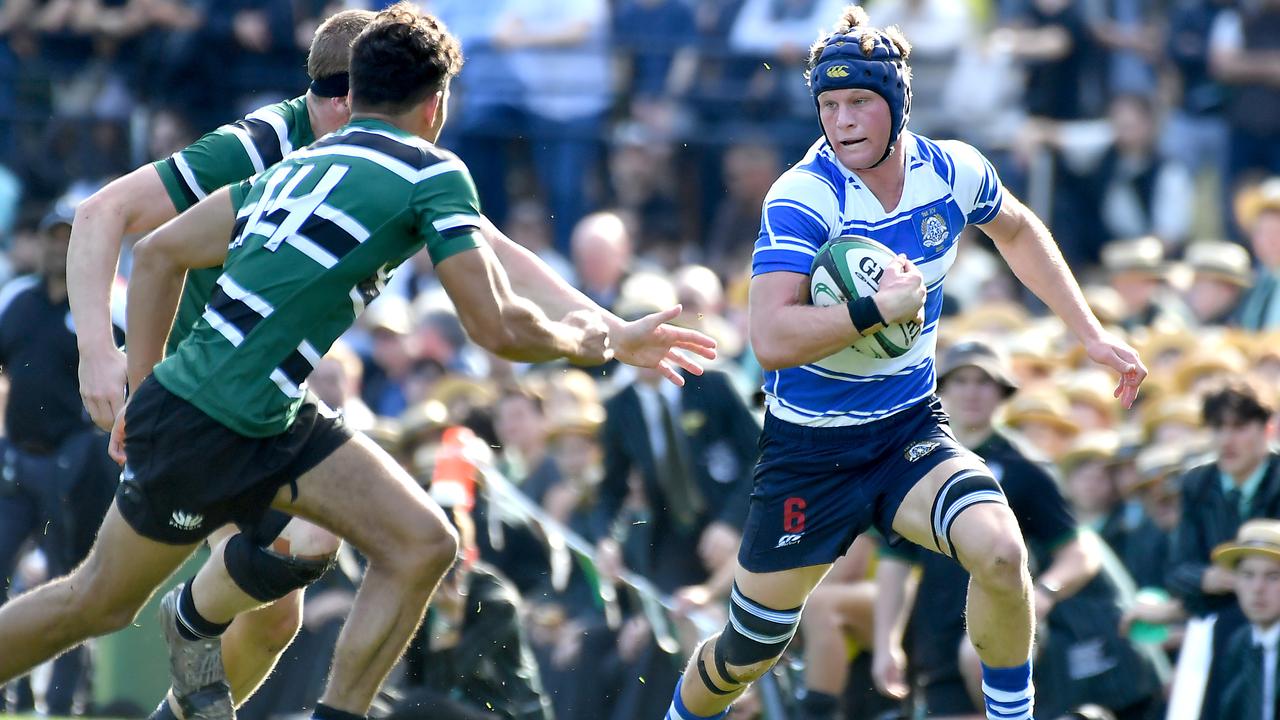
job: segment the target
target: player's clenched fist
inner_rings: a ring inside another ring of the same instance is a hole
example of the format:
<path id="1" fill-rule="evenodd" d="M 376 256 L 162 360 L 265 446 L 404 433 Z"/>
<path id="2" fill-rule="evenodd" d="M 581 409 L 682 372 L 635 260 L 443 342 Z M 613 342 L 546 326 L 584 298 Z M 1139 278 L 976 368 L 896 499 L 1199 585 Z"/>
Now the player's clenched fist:
<path id="1" fill-rule="evenodd" d="M 879 282 L 879 287 L 873 298 L 883 320 L 887 323 L 921 322 L 926 293 L 922 272 L 904 255 L 900 254 L 886 266 Z"/>

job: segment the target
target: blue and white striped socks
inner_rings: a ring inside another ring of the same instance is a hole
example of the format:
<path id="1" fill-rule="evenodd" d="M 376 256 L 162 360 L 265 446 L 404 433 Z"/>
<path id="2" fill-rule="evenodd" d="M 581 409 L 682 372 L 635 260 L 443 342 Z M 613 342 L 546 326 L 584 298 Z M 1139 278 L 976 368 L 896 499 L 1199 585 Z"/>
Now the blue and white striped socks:
<path id="1" fill-rule="evenodd" d="M 683 675 L 678 682 L 675 690 L 673 700 L 671 705 L 665 716 L 664 720 L 720 720 L 724 718 L 728 715 L 728 710 L 712 716 L 703 716 L 697 715 L 690 711 L 684 704 L 681 695 L 681 691 L 683 684 Z"/>
<path id="2" fill-rule="evenodd" d="M 986 717 L 990 720 L 1033 720 L 1034 698 L 1031 661 L 1018 666 L 994 668 L 982 663 L 982 686 L 985 702 Z"/>

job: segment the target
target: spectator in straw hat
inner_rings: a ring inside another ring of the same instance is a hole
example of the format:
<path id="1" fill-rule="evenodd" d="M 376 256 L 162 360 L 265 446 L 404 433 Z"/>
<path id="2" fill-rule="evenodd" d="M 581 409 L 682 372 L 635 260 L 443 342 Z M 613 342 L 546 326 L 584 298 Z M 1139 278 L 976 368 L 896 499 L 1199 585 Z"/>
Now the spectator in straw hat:
<path id="1" fill-rule="evenodd" d="M 1186 293 L 1187 304 L 1200 325 L 1225 325 L 1235 323 L 1240 312 L 1242 301 L 1253 282 L 1252 261 L 1247 250 L 1238 244 L 1215 240 L 1192 243 L 1186 250 L 1184 259 L 1192 272 L 1192 282 Z"/>
<path id="2" fill-rule="evenodd" d="M 1069 404 L 1059 390 L 1049 387 L 1041 387 L 1020 392 L 1011 399 L 1004 409 L 1004 424 L 1022 435 L 1047 458 L 1055 460 L 1063 455 L 1070 443 L 1080 432 L 1080 428 L 1070 417 Z"/>
<path id="3" fill-rule="evenodd" d="M 1241 327 L 1255 331 L 1280 329 L 1280 177 L 1274 177 L 1254 187 L 1246 188 L 1237 196 L 1236 213 L 1238 222 L 1248 235 L 1251 248 L 1260 266 L 1253 287 L 1243 302 L 1239 319 Z"/>
<path id="4" fill-rule="evenodd" d="M 1228 639 L 1228 653 L 1223 658 L 1223 674 L 1230 678 L 1217 708 L 1217 717 L 1237 720 L 1273 720 L 1280 716 L 1280 519 L 1257 519 L 1242 525 L 1235 539 L 1215 548 L 1211 556 L 1214 564 L 1234 574 L 1239 607 L 1247 622 Z"/>
<path id="5" fill-rule="evenodd" d="M 1108 274 L 1108 282 L 1124 300 L 1125 314 L 1121 321 L 1122 326 L 1129 331 L 1137 327 L 1181 327 L 1187 324 L 1190 314 L 1182 300 L 1171 291 L 1167 283 L 1169 267 L 1165 260 L 1163 245 L 1159 238 L 1148 236 L 1131 239 L 1112 241 L 1102 248 L 1101 261 Z"/>
<path id="6" fill-rule="evenodd" d="M 1163 565 L 1153 562 L 1153 556 L 1164 552 L 1166 541 L 1163 534 L 1141 510 L 1132 513 L 1122 497 L 1116 481 L 1115 471 L 1120 445 L 1119 436 L 1113 432 L 1103 431 L 1080 435 L 1059 462 L 1065 492 L 1080 523 L 1098 533 L 1121 561 L 1132 576 L 1141 584 L 1158 584 L 1162 581 Z"/>
<path id="7" fill-rule="evenodd" d="M 1182 477 L 1182 515 L 1171 552 L 1167 586 L 1193 616 L 1215 614 L 1214 658 L 1221 658 L 1226 651 L 1228 635 L 1245 623 L 1235 599 L 1236 576 L 1225 568 L 1207 563 L 1211 549 L 1232 538 L 1246 519 L 1280 517 L 1280 457 L 1267 444 L 1274 411 L 1270 392 L 1241 377 L 1224 381 L 1203 397 L 1203 422 L 1212 430 L 1216 460 L 1188 471 Z M 1206 693 L 1206 709 L 1218 706 L 1227 679 L 1216 666 L 1211 672 Z"/>

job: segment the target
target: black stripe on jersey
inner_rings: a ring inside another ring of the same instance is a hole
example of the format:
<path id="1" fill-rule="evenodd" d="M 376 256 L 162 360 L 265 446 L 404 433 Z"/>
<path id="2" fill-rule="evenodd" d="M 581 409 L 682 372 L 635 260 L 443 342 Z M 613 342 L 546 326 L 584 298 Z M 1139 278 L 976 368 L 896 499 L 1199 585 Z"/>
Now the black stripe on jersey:
<path id="1" fill-rule="evenodd" d="M 417 170 L 421 170 L 447 160 L 447 155 L 424 148 L 400 142 L 384 135 L 357 130 L 353 130 L 342 134 L 330 136 L 312 145 L 312 149 L 340 145 L 347 145 L 367 148 L 393 158 Z"/>
<path id="2" fill-rule="evenodd" d="M 359 242 L 345 230 L 331 221 L 313 214 L 304 221 L 299 230 L 300 234 L 304 235 L 313 242 L 323 248 L 332 255 L 340 260 L 348 253 L 359 246 Z"/>
<path id="3" fill-rule="evenodd" d="M 444 239 L 450 239 L 467 235 L 479 231 L 478 225 L 462 225 L 438 232 Z"/>
<path id="4" fill-rule="evenodd" d="M 237 217 L 234 223 L 231 238 L 232 241 L 240 237 L 249 219 L 249 215 L 242 215 L 244 216 Z"/>
<path id="5" fill-rule="evenodd" d="M 235 328 L 244 336 L 248 336 L 256 326 L 264 318 L 244 302 L 230 297 L 221 286 L 215 286 L 208 305 L 210 309 L 214 311 Z"/>
<path id="6" fill-rule="evenodd" d="M 188 207 L 197 203 L 199 199 L 194 192 L 188 185 L 186 179 L 179 170 L 173 157 L 171 156 L 164 160 L 166 166 L 175 178 Z"/>
<path id="7" fill-rule="evenodd" d="M 355 288 L 366 306 L 379 296 L 380 292 L 378 285 L 378 278 L 376 274 L 361 281 Z"/>
<path id="8" fill-rule="evenodd" d="M 280 161 L 283 157 L 280 141 L 275 129 L 269 122 L 256 118 L 245 118 L 232 123 L 246 132 L 257 150 L 262 160 L 263 167 L 268 168 Z"/>
<path id="9" fill-rule="evenodd" d="M 296 386 L 300 387 L 314 368 L 301 352 L 295 349 L 281 364 L 279 368 L 288 379 Z"/>

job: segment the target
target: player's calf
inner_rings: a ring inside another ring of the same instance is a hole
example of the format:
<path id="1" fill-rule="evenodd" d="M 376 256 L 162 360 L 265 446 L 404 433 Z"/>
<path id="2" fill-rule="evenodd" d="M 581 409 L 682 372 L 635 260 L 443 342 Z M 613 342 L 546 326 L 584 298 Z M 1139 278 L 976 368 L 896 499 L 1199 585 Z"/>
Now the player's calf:
<path id="1" fill-rule="evenodd" d="M 769 608 L 746 597 L 735 583 L 730 598 L 729 622 L 719 635 L 703 644 L 696 653 L 694 662 L 700 686 L 713 696 L 706 705 L 720 706 L 719 711 L 712 715 L 698 714 L 688 708 L 682 697 L 683 679 L 677 687 L 675 697 L 668 713 L 668 720 L 698 720 L 702 718 L 723 716 L 725 707 L 751 683 L 765 674 L 779 659 L 799 627 L 801 607 L 780 610 Z"/>

